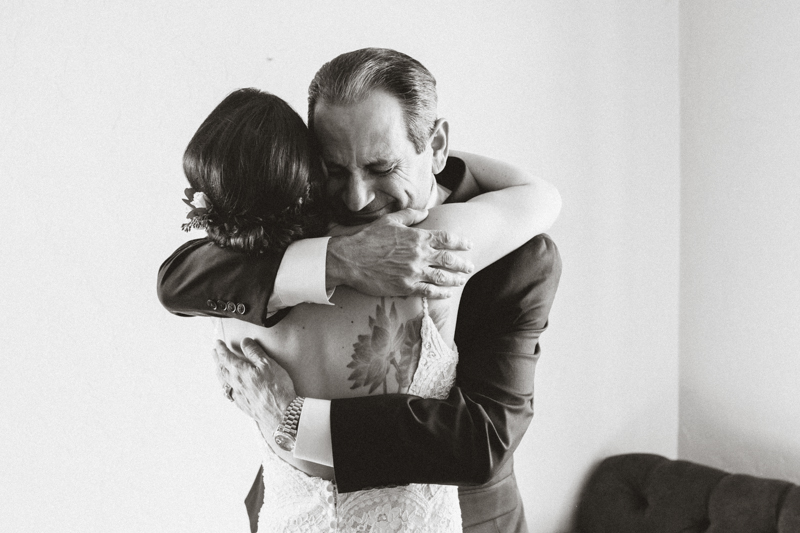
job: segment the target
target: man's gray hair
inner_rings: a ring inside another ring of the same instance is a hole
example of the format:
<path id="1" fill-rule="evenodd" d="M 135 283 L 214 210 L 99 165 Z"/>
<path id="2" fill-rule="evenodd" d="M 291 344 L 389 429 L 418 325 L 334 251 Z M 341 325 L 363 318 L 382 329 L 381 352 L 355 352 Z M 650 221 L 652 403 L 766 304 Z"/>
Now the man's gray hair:
<path id="1" fill-rule="evenodd" d="M 310 130 L 314 130 L 314 112 L 318 101 L 331 105 L 350 105 L 362 102 L 375 90 L 383 90 L 397 99 L 402 108 L 409 140 L 414 144 L 417 153 L 422 153 L 433 131 L 437 116 L 437 105 L 436 82 L 432 74 L 418 61 L 402 53 L 390 49 L 366 48 L 340 55 L 322 66 L 309 86 L 308 108 L 308 123 Z"/>

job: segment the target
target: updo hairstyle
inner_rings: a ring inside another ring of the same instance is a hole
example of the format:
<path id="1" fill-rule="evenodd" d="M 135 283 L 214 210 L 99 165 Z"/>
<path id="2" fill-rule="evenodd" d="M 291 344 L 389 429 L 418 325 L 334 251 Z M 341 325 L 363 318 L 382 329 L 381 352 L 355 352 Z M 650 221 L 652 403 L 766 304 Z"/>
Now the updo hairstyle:
<path id="1" fill-rule="evenodd" d="M 204 192 L 212 204 L 206 226 L 208 238 L 220 246 L 248 253 L 260 253 L 267 250 L 280 251 L 297 239 L 321 234 L 324 227 L 321 214 L 317 212 L 321 167 L 317 157 L 312 154 L 308 129 L 301 118 L 285 101 L 271 94 L 250 88 L 237 90 L 225 98 L 204 121 L 191 140 L 183 157 L 184 172 L 193 189 Z"/>

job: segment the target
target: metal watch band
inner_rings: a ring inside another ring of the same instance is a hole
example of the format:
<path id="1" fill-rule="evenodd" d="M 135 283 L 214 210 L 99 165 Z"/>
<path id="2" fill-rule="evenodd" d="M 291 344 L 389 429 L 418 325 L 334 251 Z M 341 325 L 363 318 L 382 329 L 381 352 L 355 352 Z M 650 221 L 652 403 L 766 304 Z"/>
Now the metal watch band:
<path id="1" fill-rule="evenodd" d="M 296 436 L 299 421 L 302 410 L 303 403 L 305 398 L 299 396 L 294 398 L 287 407 L 283 415 L 283 418 L 281 424 L 283 431 L 293 436 Z"/>

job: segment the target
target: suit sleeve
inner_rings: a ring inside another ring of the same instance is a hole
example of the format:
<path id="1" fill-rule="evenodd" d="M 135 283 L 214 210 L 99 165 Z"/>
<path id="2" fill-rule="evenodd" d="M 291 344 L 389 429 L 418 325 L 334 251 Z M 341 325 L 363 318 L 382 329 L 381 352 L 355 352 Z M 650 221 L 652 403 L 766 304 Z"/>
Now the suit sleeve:
<path id="1" fill-rule="evenodd" d="M 290 308 L 285 308 L 273 314 L 268 314 L 268 305 L 273 292 L 276 278 L 285 252 L 268 252 L 255 256 L 251 256 L 216 246 L 207 238 L 189 241 L 175 251 L 158 269 L 157 292 L 160 301 L 167 310 L 179 316 L 200 316 L 233 317 L 270 328 L 289 312 Z M 451 156 L 444 170 L 436 179 L 452 190 L 462 183 L 467 170 L 463 161 Z"/>
<path id="2" fill-rule="evenodd" d="M 180 316 L 207 316 L 239 318 L 257 325 L 269 326 L 277 322 L 288 310 L 279 311 L 268 317 L 267 308 L 283 253 L 265 253 L 253 256 L 248 255 L 217 246 L 207 239 L 196 239 L 186 243 L 175 251 L 159 268 L 157 286 L 158 299 L 168 311 Z"/>
<path id="3" fill-rule="evenodd" d="M 331 437 L 338 489 L 345 492 L 380 486 L 419 483 L 478 485 L 488 483 L 510 458 L 528 427 L 533 415 L 533 391 L 535 366 L 540 354 L 539 337 L 545 329 L 560 277 L 561 263 L 557 248 L 548 236 L 540 235 L 472 278 L 464 291 L 457 321 L 456 341 L 459 352 L 456 383 L 447 400 L 435 400 L 406 395 L 390 395 L 334 400 L 331 406 Z"/>

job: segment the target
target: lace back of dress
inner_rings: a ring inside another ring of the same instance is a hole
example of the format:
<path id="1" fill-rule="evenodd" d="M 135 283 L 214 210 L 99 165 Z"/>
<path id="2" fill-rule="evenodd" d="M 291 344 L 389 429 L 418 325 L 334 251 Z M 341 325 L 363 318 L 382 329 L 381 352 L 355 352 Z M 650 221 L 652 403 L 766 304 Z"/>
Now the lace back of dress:
<path id="1" fill-rule="evenodd" d="M 421 329 L 421 351 L 418 367 L 415 373 L 408 393 L 428 398 L 443 399 L 447 397 L 455 381 L 455 370 L 458 360 L 457 351 L 449 346 L 442 337 L 435 323 L 430 315 L 427 298 L 422 298 L 423 314 Z"/>

